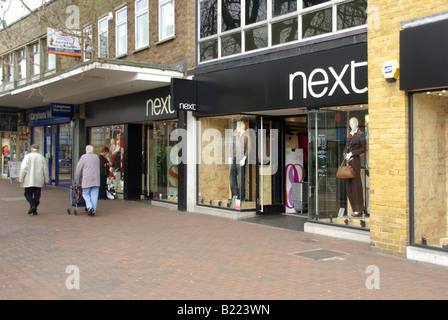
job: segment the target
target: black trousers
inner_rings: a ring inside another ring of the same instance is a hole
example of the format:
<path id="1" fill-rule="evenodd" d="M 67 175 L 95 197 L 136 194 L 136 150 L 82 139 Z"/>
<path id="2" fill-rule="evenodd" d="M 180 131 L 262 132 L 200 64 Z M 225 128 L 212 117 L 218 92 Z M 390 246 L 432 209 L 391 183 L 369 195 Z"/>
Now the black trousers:
<path id="1" fill-rule="evenodd" d="M 34 206 L 35 207 L 37 208 L 40 203 L 41 192 L 41 188 L 39 187 L 28 187 L 30 188 L 25 188 L 24 196 L 30 205 L 30 208 Z"/>
<path id="2" fill-rule="evenodd" d="M 107 181 L 107 177 L 106 175 L 100 174 L 100 185 L 99 194 L 98 198 L 101 199 L 107 199 L 106 186 Z"/>

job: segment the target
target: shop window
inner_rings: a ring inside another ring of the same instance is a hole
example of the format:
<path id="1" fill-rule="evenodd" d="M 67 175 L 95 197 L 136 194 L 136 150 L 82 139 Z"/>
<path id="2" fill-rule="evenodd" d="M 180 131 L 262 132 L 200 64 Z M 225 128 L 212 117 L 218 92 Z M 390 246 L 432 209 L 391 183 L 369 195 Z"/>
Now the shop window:
<path id="1" fill-rule="evenodd" d="M 177 141 L 169 141 L 173 131 L 177 129 L 177 120 L 170 121 L 166 121 L 154 122 L 154 124 L 148 128 L 148 169 L 147 180 L 149 195 L 153 200 L 166 201 L 176 203 L 178 202 L 178 170 L 176 152 L 173 148 L 177 145 Z"/>
<path id="2" fill-rule="evenodd" d="M 135 49 L 139 49 L 149 45 L 149 27 L 148 4 L 148 0 L 137 0 L 135 3 Z"/>
<path id="3" fill-rule="evenodd" d="M 308 162 L 309 168 L 309 218 L 320 222 L 368 229 L 370 225 L 369 204 L 369 134 L 368 109 L 366 105 L 356 106 L 338 107 L 321 109 L 317 112 L 310 113 L 308 122 L 309 130 Z M 355 178 L 347 179 L 337 178 L 337 172 L 339 167 L 348 156 L 350 165 L 354 170 Z"/>
<path id="4" fill-rule="evenodd" d="M 116 56 L 118 56 L 123 55 L 127 53 L 127 8 L 125 7 L 116 12 L 116 26 L 115 30 L 116 34 L 115 38 L 116 40 Z"/>
<path id="5" fill-rule="evenodd" d="M 255 146 L 254 136 L 249 133 L 254 132 L 255 118 L 243 116 L 224 116 L 220 117 L 204 118 L 200 119 L 199 142 L 198 186 L 197 203 L 201 205 L 240 210 L 249 209 L 254 210 L 256 206 L 256 170 L 254 158 Z"/>
<path id="6" fill-rule="evenodd" d="M 109 126 L 90 128 L 90 140 L 89 144 L 94 147 L 94 153 L 99 155 L 104 147 L 109 147 L 109 154 L 107 155 L 108 161 L 112 163 L 110 170 L 110 174 L 107 183 L 113 184 L 115 189 L 118 193 L 123 193 L 124 187 L 124 145 L 124 125 L 113 125 Z"/>
<path id="7" fill-rule="evenodd" d="M 72 176 L 72 160 L 73 134 L 73 130 L 70 124 L 60 124 L 59 127 L 59 144 L 58 149 L 59 153 L 58 157 L 58 161 L 59 183 L 61 185 L 70 185 Z"/>
<path id="8" fill-rule="evenodd" d="M 448 181 L 447 177 L 448 167 L 448 97 L 447 90 L 440 90 L 413 95 L 412 117 L 413 121 L 412 125 L 413 157 L 413 187 L 411 191 L 413 200 L 413 224 L 414 243 L 448 249 L 448 222 L 447 207 Z"/>
<path id="9" fill-rule="evenodd" d="M 169 38 L 174 36 L 175 23 L 174 12 L 175 14 L 174 4 L 174 0 L 159 0 L 159 41 Z"/>

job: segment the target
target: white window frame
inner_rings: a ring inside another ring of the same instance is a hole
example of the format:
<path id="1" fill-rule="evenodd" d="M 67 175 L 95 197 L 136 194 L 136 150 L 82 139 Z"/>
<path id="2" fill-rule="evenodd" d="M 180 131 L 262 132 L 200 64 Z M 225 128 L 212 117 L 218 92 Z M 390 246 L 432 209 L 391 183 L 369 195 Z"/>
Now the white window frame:
<path id="1" fill-rule="evenodd" d="M 89 25 L 83 28 L 82 50 L 83 60 L 83 61 L 87 61 L 93 58 L 93 25 Z M 87 49 L 88 47 L 90 51 L 90 55 L 85 54 L 89 51 Z"/>
<path id="2" fill-rule="evenodd" d="M 99 22 L 98 23 L 98 57 L 103 57 L 108 58 L 109 56 L 109 36 L 108 23 L 109 19 L 107 16 L 97 21 Z M 101 36 L 102 36 L 105 35 L 106 41 L 106 52 L 103 53 L 101 49 L 102 48 L 101 43 Z M 106 27 L 100 28 L 102 27 L 100 27 L 103 22 L 105 22 Z"/>
<path id="3" fill-rule="evenodd" d="M 27 75 L 26 51 L 24 47 L 16 51 L 17 63 L 17 79 L 18 81 L 26 79 Z"/>
<path id="4" fill-rule="evenodd" d="M 232 30 L 222 31 L 222 4 L 223 0 L 217 0 L 217 33 L 202 38 L 200 37 L 201 25 L 201 6 L 202 0 L 197 0 L 198 8 L 196 22 L 197 33 L 199 36 L 196 42 L 197 54 L 197 62 L 201 64 L 246 54 L 248 52 L 252 53 L 261 52 L 269 48 L 285 46 L 291 44 L 309 41 L 319 41 L 334 35 L 342 34 L 356 30 L 362 30 L 367 28 L 367 23 L 362 25 L 352 27 L 340 30 L 337 30 L 337 23 L 338 19 L 337 12 L 337 7 L 344 4 L 349 3 L 356 0 L 331 0 L 318 4 L 312 6 L 308 8 L 303 8 L 303 1 L 297 0 L 297 10 L 274 17 L 272 11 L 272 0 L 267 0 L 267 19 L 262 21 L 247 25 L 245 19 L 246 6 L 244 0 L 241 0 L 241 26 Z M 302 32 L 303 23 L 302 18 L 308 14 L 319 11 L 327 9 L 332 9 L 332 31 L 317 35 L 307 37 L 303 37 Z M 284 21 L 296 17 L 298 22 L 298 39 L 287 43 L 278 44 L 272 45 L 272 27 L 275 23 Z M 246 51 L 245 36 L 246 32 L 262 26 L 267 26 L 268 34 L 268 45 L 262 48 Z M 222 56 L 222 39 L 229 35 L 236 33 L 241 33 L 241 52 L 230 55 Z M 200 45 L 209 41 L 218 40 L 217 49 L 218 57 L 207 60 L 201 61 L 200 53 Z"/>
<path id="5" fill-rule="evenodd" d="M 44 66 L 45 72 L 52 71 L 54 71 L 56 68 L 56 55 L 52 53 L 48 53 L 48 46 L 47 39 L 42 40 L 44 41 L 43 47 L 44 47 L 43 53 L 44 55 Z"/>
<path id="6" fill-rule="evenodd" d="M 1 56 L 0 58 L 0 91 L 4 90 L 3 89 L 3 60 Z"/>
<path id="7" fill-rule="evenodd" d="M 6 84 L 11 83 L 13 83 L 15 78 L 14 71 L 14 53 L 12 52 L 7 55 L 7 56 L 5 68 L 5 80 Z"/>
<path id="8" fill-rule="evenodd" d="M 121 56 L 127 54 L 127 41 L 128 37 L 127 26 L 127 8 L 126 6 L 116 11 L 115 16 L 116 25 L 115 26 L 115 48 L 116 56 Z M 124 43 L 120 43 L 120 40 L 123 40 L 119 35 L 120 31 L 121 33 L 124 27 Z M 125 16 L 120 21 L 119 19 L 119 15 L 123 13 L 124 12 L 125 12 Z M 119 47 L 123 46 L 123 50 L 119 51 Z"/>
<path id="9" fill-rule="evenodd" d="M 159 41 L 161 41 L 172 38 L 175 36 L 175 0 L 159 0 Z M 165 17 L 164 16 L 164 9 L 163 11 L 164 6 L 168 5 L 171 4 L 172 6 L 172 12 L 170 12 L 171 16 Z M 167 30 L 167 26 L 171 26 L 171 24 L 162 25 L 166 20 L 168 23 L 172 22 L 172 33 L 168 34 L 165 34 L 166 28 Z"/>
<path id="10" fill-rule="evenodd" d="M 34 77 L 40 75 L 41 58 L 40 55 L 40 46 L 39 42 L 35 42 L 37 43 L 34 43 L 29 46 L 30 64 L 29 63 L 30 68 L 29 69 L 30 77 Z"/>
<path id="11" fill-rule="evenodd" d="M 136 0 L 135 3 L 135 48 L 136 50 L 150 46 L 149 45 L 149 8 L 148 10 L 149 4 L 149 0 L 146 0 L 146 7 L 137 11 L 137 3 L 143 0 Z M 143 26 L 144 29 L 145 27 L 147 32 L 145 37 L 141 36 L 142 40 L 142 44 L 138 42 L 139 37 L 138 26 L 138 18 L 145 16 L 146 14 L 146 26 Z"/>

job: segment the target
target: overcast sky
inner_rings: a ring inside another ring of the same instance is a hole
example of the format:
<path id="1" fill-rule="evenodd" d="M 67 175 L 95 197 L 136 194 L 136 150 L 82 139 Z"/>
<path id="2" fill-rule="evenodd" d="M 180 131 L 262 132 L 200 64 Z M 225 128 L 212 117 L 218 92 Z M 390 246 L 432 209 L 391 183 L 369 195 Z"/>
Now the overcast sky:
<path id="1" fill-rule="evenodd" d="M 19 19 L 24 15 L 28 14 L 29 12 L 22 4 L 20 0 L 0 0 L 0 19 L 5 20 L 7 24 L 11 24 Z M 23 0 L 27 5 L 30 9 L 34 9 L 40 6 L 44 2 L 49 0 Z"/>

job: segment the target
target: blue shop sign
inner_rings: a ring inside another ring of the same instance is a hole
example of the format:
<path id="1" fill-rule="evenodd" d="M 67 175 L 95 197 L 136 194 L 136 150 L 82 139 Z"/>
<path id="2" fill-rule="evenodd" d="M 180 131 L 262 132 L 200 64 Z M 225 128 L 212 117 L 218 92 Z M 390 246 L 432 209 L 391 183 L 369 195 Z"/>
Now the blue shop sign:
<path id="1" fill-rule="evenodd" d="M 70 118 L 73 116 L 74 110 L 74 105 L 70 104 L 65 104 L 52 103 L 50 106 L 51 116 L 54 117 L 66 117 Z"/>
<path id="2" fill-rule="evenodd" d="M 45 107 L 35 108 L 28 111 L 29 119 L 28 126 L 39 126 L 59 124 L 66 123 L 70 122 L 72 117 L 73 113 L 61 112 L 59 111 L 53 112 L 51 106 L 47 106 Z M 54 116 L 56 115 L 64 115 L 62 116 Z"/>

